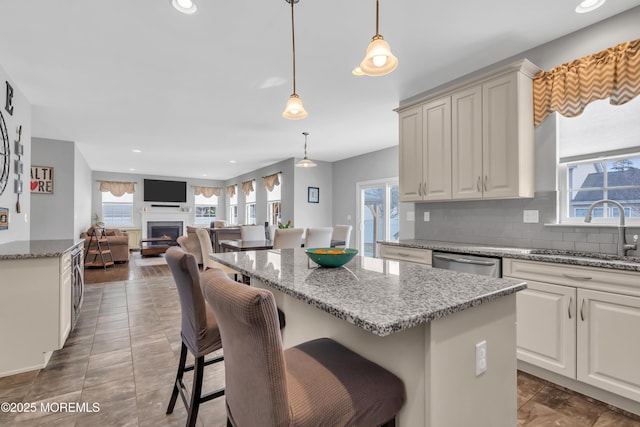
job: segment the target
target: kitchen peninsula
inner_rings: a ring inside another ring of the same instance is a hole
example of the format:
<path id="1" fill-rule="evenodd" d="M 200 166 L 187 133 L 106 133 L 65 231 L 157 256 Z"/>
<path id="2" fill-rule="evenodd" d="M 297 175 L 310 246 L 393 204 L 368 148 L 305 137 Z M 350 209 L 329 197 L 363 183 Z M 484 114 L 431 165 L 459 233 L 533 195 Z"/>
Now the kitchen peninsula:
<path id="1" fill-rule="evenodd" d="M 0 356 L 0 377 L 45 367 L 53 351 L 62 348 L 72 328 L 82 300 L 83 282 L 83 240 L 31 240 L 0 244 L 0 270 L 2 277 L 0 284 L 0 334 L 2 345 Z"/>
<path id="2" fill-rule="evenodd" d="M 407 391 L 407 401 L 398 417 L 398 425 L 429 427 L 463 425 L 510 427 L 516 425 L 516 292 L 526 288 L 525 282 L 491 278 L 430 268 L 424 265 L 363 257 L 357 257 L 343 267 L 334 269 L 318 267 L 309 260 L 302 249 L 274 250 L 211 254 L 212 258 L 229 266 L 251 278 L 251 285 L 268 289 L 274 293 L 278 306 L 286 314 L 286 326 L 283 331 L 283 343 L 286 348 L 317 337 L 330 337 L 391 371 L 403 380 Z M 476 374 L 477 345 L 486 344 L 486 371 Z"/>

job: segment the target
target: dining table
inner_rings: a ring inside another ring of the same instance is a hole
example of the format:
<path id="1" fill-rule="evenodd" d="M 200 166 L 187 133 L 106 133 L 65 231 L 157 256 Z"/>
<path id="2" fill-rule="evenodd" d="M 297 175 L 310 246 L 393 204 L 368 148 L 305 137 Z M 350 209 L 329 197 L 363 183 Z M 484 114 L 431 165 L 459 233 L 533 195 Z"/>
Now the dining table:
<path id="1" fill-rule="evenodd" d="M 273 249 L 273 240 L 266 239 L 262 240 L 252 240 L 233 239 L 229 240 L 221 240 L 219 241 L 221 252 L 232 252 L 243 251 L 262 250 Z M 346 241 L 340 240 L 331 240 L 330 247 L 344 246 Z M 304 247 L 304 243 L 301 241 L 301 247 Z"/>

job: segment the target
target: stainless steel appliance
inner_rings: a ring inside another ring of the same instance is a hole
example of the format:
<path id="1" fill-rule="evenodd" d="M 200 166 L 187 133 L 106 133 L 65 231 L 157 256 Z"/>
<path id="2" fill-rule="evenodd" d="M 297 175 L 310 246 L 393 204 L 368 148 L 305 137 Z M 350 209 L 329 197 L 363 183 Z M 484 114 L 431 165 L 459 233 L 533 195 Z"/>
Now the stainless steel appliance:
<path id="1" fill-rule="evenodd" d="M 432 267 L 474 274 L 496 277 L 501 277 L 501 258 L 497 258 L 444 252 L 434 252 L 432 254 Z"/>
<path id="2" fill-rule="evenodd" d="M 76 246 L 71 252 L 72 297 L 71 327 L 74 328 L 78 318 L 83 299 L 84 288 L 83 267 L 83 250 Z"/>

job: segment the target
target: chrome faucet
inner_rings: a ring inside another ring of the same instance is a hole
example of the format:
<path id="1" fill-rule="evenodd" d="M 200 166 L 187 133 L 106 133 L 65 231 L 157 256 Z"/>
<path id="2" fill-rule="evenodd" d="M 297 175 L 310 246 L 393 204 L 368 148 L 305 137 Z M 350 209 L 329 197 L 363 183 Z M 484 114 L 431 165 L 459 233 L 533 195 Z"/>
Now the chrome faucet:
<path id="1" fill-rule="evenodd" d="M 618 256 L 626 256 L 626 252 L 630 250 L 636 250 L 637 246 L 636 242 L 638 237 L 634 238 L 634 244 L 626 244 L 626 238 L 625 215 L 623 206 L 618 202 L 608 199 L 602 199 L 592 203 L 589 207 L 586 215 L 584 221 L 590 223 L 592 219 L 592 210 L 598 205 L 606 203 L 611 204 L 617 207 L 620 213 L 620 220 L 618 228 L 619 233 L 618 242 Z"/>

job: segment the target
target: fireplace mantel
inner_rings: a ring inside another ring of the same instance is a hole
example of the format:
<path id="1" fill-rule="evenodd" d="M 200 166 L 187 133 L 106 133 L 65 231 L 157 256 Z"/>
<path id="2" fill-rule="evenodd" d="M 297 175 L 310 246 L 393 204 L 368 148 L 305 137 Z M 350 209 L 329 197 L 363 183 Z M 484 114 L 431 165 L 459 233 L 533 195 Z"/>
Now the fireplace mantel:
<path id="1" fill-rule="evenodd" d="M 141 219 L 141 230 L 143 239 L 147 239 L 147 221 L 181 221 L 183 224 L 183 234 L 186 235 L 186 228 L 190 223 L 192 212 L 187 212 L 175 210 L 148 210 L 146 211 L 140 211 Z"/>

